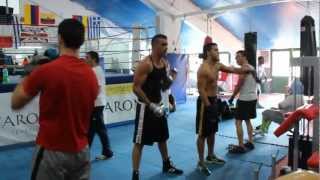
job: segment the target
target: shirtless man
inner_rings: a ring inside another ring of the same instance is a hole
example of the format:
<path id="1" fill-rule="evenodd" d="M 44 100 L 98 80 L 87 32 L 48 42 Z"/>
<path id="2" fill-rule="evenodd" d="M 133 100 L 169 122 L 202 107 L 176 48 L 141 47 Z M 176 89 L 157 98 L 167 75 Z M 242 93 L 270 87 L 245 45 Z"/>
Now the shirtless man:
<path id="1" fill-rule="evenodd" d="M 243 74 L 248 72 L 250 70 L 243 68 L 238 68 L 230 67 L 226 66 L 219 62 L 219 53 L 217 44 L 211 42 L 204 45 L 203 50 L 203 57 L 204 61 L 201 65 L 198 70 L 197 76 L 198 84 L 198 90 L 200 95 L 197 100 L 196 132 L 198 135 L 197 144 L 199 160 L 198 165 L 199 170 L 208 176 L 212 173 L 210 171 L 207 167 L 204 162 L 204 156 L 205 140 L 207 140 L 208 151 L 208 155 L 206 159 L 207 163 L 225 164 L 224 160 L 218 158 L 213 152 L 215 139 L 215 134 L 218 130 L 218 117 L 217 94 L 217 83 L 218 79 L 219 71 L 223 71 L 223 72 Z"/>

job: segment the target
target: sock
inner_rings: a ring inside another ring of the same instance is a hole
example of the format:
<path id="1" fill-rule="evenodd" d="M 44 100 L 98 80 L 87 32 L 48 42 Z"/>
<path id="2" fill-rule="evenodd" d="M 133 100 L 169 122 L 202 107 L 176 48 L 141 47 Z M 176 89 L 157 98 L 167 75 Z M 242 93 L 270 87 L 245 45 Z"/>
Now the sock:
<path id="1" fill-rule="evenodd" d="M 267 133 L 270 125 L 271 123 L 271 121 L 269 119 L 266 123 L 266 124 L 263 130 L 264 133 Z"/>

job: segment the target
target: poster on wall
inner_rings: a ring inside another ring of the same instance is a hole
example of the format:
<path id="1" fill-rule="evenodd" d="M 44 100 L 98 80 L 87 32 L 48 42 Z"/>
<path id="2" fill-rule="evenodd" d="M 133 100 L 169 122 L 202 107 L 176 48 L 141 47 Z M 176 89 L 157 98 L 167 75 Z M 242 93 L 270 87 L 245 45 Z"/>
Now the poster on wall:
<path id="1" fill-rule="evenodd" d="M 0 48 L 11 48 L 13 45 L 12 28 L 12 26 L 10 25 L 0 25 Z"/>
<path id="2" fill-rule="evenodd" d="M 104 114 L 104 116 L 105 124 L 116 123 L 133 120 L 135 119 L 135 115 L 136 103 L 137 99 L 135 95 L 133 94 L 132 89 L 132 83 L 123 83 L 121 84 L 114 84 L 106 85 L 106 89 L 107 103 L 105 107 Z"/>
<path id="3" fill-rule="evenodd" d="M 18 111 L 13 111 L 10 106 L 11 98 L 11 93 L 0 93 L 0 101 L 2 105 L 0 109 L 0 146 L 10 145 L 20 143 L 35 141 L 35 138 L 38 131 L 39 123 L 38 124 L 39 116 L 38 112 L 39 108 L 38 104 L 39 98 L 35 98 L 32 102 L 22 109 Z"/>
<path id="4" fill-rule="evenodd" d="M 186 95 L 187 86 L 187 82 L 189 67 L 189 55 L 185 54 L 168 53 L 166 57 L 169 63 L 171 68 L 176 68 L 178 72 L 175 80 L 170 88 L 171 90 L 171 94 L 175 97 L 176 103 L 185 103 L 187 99 L 187 93 Z"/>
<path id="5" fill-rule="evenodd" d="M 21 33 L 20 32 L 20 37 L 21 43 L 48 43 L 49 41 L 48 28 L 43 26 L 22 26 Z"/>

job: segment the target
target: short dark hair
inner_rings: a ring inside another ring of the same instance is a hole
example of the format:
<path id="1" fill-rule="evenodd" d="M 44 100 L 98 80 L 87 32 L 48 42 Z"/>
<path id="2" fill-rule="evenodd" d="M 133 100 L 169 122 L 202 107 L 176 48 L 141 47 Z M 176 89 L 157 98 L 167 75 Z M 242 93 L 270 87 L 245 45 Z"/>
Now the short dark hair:
<path id="1" fill-rule="evenodd" d="M 58 29 L 58 34 L 60 35 L 64 42 L 65 47 L 73 49 L 79 49 L 82 44 L 84 43 L 84 39 L 85 31 L 83 24 L 79 21 L 74 19 L 65 19 L 59 24 Z"/>
<path id="2" fill-rule="evenodd" d="M 97 64 L 99 64 L 99 56 L 97 52 L 93 51 L 91 51 L 87 52 L 88 56 L 89 54 L 91 58 L 94 59 Z"/>
<path id="3" fill-rule="evenodd" d="M 244 50 L 240 50 L 236 52 L 236 54 L 240 54 L 245 57 L 247 58 L 247 52 Z"/>
<path id="4" fill-rule="evenodd" d="M 217 44 L 215 43 L 207 43 L 209 44 L 205 44 L 203 47 L 203 54 L 200 56 L 204 59 L 206 59 L 208 55 L 207 52 L 211 50 L 213 46 L 217 46 Z"/>
<path id="5" fill-rule="evenodd" d="M 260 59 L 264 60 L 264 57 L 263 56 L 259 56 L 258 59 L 259 61 Z"/>
<path id="6" fill-rule="evenodd" d="M 163 34 L 156 34 L 156 35 L 152 37 L 151 44 L 153 47 L 154 45 L 158 39 L 167 39 L 167 36 Z"/>

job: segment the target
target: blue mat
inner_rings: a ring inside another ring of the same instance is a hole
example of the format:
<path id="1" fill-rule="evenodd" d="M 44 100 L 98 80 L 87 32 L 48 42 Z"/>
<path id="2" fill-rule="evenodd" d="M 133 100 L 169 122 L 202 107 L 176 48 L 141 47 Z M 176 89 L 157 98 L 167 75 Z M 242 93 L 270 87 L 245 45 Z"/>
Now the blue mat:
<path id="1" fill-rule="evenodd" d="M 218 156 L 224 158 L 227 162 L 224 166 L 212 165 L 209 166 L 213 173 L 210 177 L 205 177 L 195 169 L 198 159 L 196 148 L 195 119 L 195 101 L 193 97 L 185 104 L 179 105 L 176 112 L 172 113 L 169 118 L 169 122 L 170 138 L 168 142 L 169 152 L 174 164 L 185 171 L 184 175 L 179 177 L 169 176 L 161 173 L 162 167 L 162 161 L 156 145 L 152 146 L 145 146 L 143 153 L 140 173 L 142 179 L 160 180 L 161 179 L 186 179 L 190 180 L 203 179 L 229 180 L 230 179 L 242 180 L 253 179 L 253 170 L 261 166 L 259 177 L 263 180 L 269 177 L 271 170 L 271 154 L 278 154 L 277 159 L 281 158 L 287 154 L 287 137 L 276 138 L 271 133 L 277 125 L 272 125 L 269 134 L 264 137 L 257 137 L 255 145 L 255 149 L 247 153 L 239 155 L 229 154 L 226 149 L 230 143 L 235 144 L 237 143 L 235 132 L 235 127 L 234 120 L 228 120 L 220 122 L 218 135 L 216 136 L 215 151 Z M 108 131 L 112 147 L 115 155 L 112 159 L 104 161 L 98 161 L 92 160 L 91 180 L 112 179 L 131 179 L 131 158 L 132 146 L 133 124 L 128 125 L 109 128 Z M 21 180 L 28 179 L 30 175 L 31 162 L 33 151 L 33 147 L 25 147 L 23 148 L 4 150 L 0 153 L 1 170 L 1 179 L 8 180 Z M 101 145 L 96 136 L 91 151 L 92 159 L 101 153 Z M 256 120 L 253 120 L 253 124 L 258 125 L 261 121 L 259 116 Z"/>

